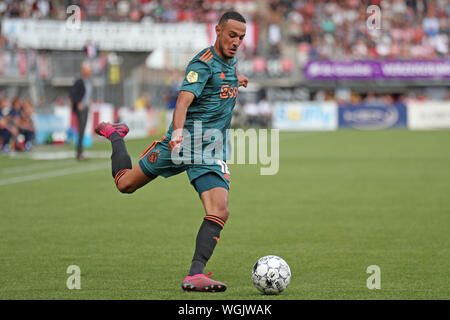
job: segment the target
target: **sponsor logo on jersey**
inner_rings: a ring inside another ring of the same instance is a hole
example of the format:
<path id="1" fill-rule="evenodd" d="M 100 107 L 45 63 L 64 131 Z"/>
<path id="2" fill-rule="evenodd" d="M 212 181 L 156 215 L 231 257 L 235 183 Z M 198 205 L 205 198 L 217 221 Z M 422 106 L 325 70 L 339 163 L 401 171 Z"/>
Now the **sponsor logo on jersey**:
<path id="1" fill-rule="evenodd" d="M 220 98 L 224 99 L 231 98 L 236 98 L 238 93 L 238 87 L 231 87 L 231 86 L 226 84 L 221 87 L 220 94 Z"/>

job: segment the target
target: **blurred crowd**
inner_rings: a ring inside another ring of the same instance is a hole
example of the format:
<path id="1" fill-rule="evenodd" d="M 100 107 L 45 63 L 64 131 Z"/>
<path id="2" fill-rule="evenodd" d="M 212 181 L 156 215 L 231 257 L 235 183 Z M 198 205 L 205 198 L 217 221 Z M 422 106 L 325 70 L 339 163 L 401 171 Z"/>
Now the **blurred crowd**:
<path id="1" fill-rule="evenodd" d="M 81 10 L 81 19 L 93 21 L 103 20 L 114 21 L 129 21 L 138 22 L 144 20 L 158 22 L 217 22 L 220 12 L 224 10 L 236 9 L 245 14 L 254 11 L 256 7 L 256 2 L 249 0 L 236 0 L 230 1 L 208 0 L 3 0 L 0 3 L 0 16 L 28 18 L 42 18 L 67 19 L 66 9 L 71 5 L 77 5 Z"/>
<path id="2" fill-rule="evenodd" d="M 216 22 L 223 11 L 233 9 L 240 11 L 249 20 L 259 24 L 261 44 L 266 45 L 262 53 L 277 57 L 290 55 L 293 47 L 296 55 L 300 60 L 331 58 L 335 59 L 350 58 L 372 59 L 381 58 L 410 58 L 414 59 L 448 57 L 449 53 L 450 13 L 450 1 L 446 0 L 275 0 L 256 1 L 248 0 L 129 0 L 1 0 L 0 5 L 0 18 L 7 17 L 46 19 L 67 19 L 67 8 L 71 5 L 77 5 L 80 9 L 81 19 L 95 21 L 127 21 L 138 22 L 142 21 L 165 22 Z M 373 4 L 380 8 L 378 18 L 375 11 L 366 11 Z"/>
<path id="3" fill-rule="evenodd" d="M 32 144 L 35 133 L 35 128 L 32 120 L 34 112 L 34 108 L 30 100 L 17 97 L 11 100 L 9 99 L 0 97 L 0 152 L 19 151 L 30 151 L 32 148 Z"/>
<path id="4" fill-rule="evenodd" d="M 448 57 L 450 25 L 450 1 L 444 0 L 392 0 L 388 1 L 376 0 L 303 0 L 290 1 L 280 0 L 270 0 L 270 11 L 269 39 L 276 47 L 281 45 L 281 39 L 288 39 L 289 43 L 297 46 L 298 53 L 306 59 L 324 59 L 331 58 L 335 59 L 350 58 L 354 59 L 399 58 L 428 58 Z M 379 11 L 366 10 L 372 5 L 380 7 Z"/>
<path id="5" fill-rule="evenodd" d="M 351 89 L 342 87 L 343 88 L 337 88 L 333 91 L 318 90 L 311 98 L 311 100 L 320 102 L 325 101 L 335 101 L 339 106 L 350 105 L 363 105 L 389 106 L 397 104 L 402 104 L 407 105 L 411 102 L 422 102 L 435 100 L 446 101 L 450 101 L 450 91 L 446 90 L 446 88 L 439 88 L 443 90 L 435 90 L 431 92 L 424 91 L 420 92 L 416 92 L 412 90 L 407 93 L 380 93 L 370 92 L 363 93 L 352 91 Z"/>
<path id="6" fill-rule="evenodd" d="M 318 91 L 314 96 L 312 101 L 335 101 L 338 106 L 383 106 L 387 107 L 392 106 L 397 104 L 401 104 L 406 105 L 407 100 L 426 100 L 426 96 L 422 96 L 417 99 L 417 97 L 412 97 L 402 94 L 391 94 L 387 93 L 383 94 L 371 92 L 366 93 L 362 94 L 361 93 L 353 92 L 348 89 L 341 88 L 336 90 L 333 92 L 326 92 L 322 90 Z"/>

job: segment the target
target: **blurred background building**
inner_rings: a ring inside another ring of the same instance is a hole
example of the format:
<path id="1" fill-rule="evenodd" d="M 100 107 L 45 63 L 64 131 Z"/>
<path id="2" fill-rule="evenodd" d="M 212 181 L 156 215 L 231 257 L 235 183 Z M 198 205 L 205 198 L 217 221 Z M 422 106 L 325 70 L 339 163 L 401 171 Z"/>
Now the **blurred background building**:
<path id="1" fill-rule="evenodd" d="M 0 35 L 0 144 L 5 145 L 9 135 L 16 137 L 15 148 L 25 151 L 27 142 L 69 141 L 74 136 L 68 91 L 79 74 L 80 64 L 88 59 L 93 65 L 93 106 L 88 125 L 89 131 L 100 120 L 124 120 L 129 122 L 136 137 L 163 131 L 174 107 L 187 62 L 199 51 L 215 42 L 214 26 L 223 12 L 233 9 L 243 14 L 248 21 L 246 38 L 238 55 L 238 71 L 250 78 L 250 87 L 240 90 L 234 125 L 239 126 L 272 126 L 288 130 L 327 130 L 346 125 L 368 129 L 401 126 L 410 127 L 407 117 L 412 117 L 418 126 L 425 126 L 416 111 L 407 112 L 401 108 L 431 103 L 430 110 L 436 110 L 432 117 L 442 120 L 442 108 L 450 109 L 450 57 L 449 52 L 450 2 L 445 0 L 298 0 L 294 1 L 274 0 L 173 0 L 78 0 L 1 0 L 0 5 L 1 30 Z M 448 128 L 450 124 L 444 121 L 436 126 Z M 450 111 L 445 111 L 445 117 L 450 123 Z M 371 11 L 373 5 L 380 10 Z M 16 107 L 19 115 L 13 116 Z"/>

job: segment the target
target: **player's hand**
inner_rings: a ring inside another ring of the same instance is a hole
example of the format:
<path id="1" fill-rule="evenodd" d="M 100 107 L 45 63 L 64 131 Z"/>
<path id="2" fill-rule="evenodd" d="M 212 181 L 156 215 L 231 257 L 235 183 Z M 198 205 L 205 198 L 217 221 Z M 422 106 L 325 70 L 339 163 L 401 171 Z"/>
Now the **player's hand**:
<path id="1" fill-rule="evenodd" d="M 242 75 L 238 75 L 239 87 L 244 86 L 246 88 L 248 84 L 248 78 Z"/>
<path id="2" fill-rule="evenodd" d="M 85 108 L 84 107 L 82 103 L 78 103 L 77 108 L 80 112 L 81 111 Z"/>
<path id="3" fill-rule="evenodd" d="M 172 137 L 171 141 L 169 141 L 168 147 L 171 152 L 179 152 L 181 148 L 181 144 L 184 140 L 182 136 L 178 136 L 180 137 Z"/>

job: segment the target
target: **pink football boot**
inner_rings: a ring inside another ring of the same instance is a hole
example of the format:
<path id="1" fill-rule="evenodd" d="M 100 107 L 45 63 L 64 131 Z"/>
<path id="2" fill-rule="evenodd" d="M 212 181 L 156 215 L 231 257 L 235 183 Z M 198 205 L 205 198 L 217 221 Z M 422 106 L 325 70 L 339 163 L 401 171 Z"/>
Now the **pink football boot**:
<path id="1" fill-rule="evenodd" d="M 211 272 L 206 275 L 202 274 L 197 274 L 192 276 L 188 276 L 183 280 L 182 285 L 182 289 L 186 291 L 210 292 L 223 292 L 227 288 L 225 284 L 211 279 L 208 277 L 213 273 Z"/>
<path id="2" fill-rule="evenodd" d="M 113 124 L 105 122 L 102 122 L 95 127 L 95 132 L 99 135 L 106 137 L 104 138 L 110 139 L 110 135 L 114 132 L 117 132 L 121 137 L 125 137 L 129 131 L 128 125 L 119 123 L 117 124 Z"/>

